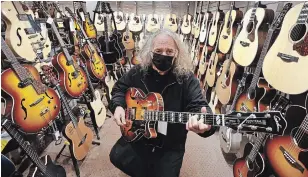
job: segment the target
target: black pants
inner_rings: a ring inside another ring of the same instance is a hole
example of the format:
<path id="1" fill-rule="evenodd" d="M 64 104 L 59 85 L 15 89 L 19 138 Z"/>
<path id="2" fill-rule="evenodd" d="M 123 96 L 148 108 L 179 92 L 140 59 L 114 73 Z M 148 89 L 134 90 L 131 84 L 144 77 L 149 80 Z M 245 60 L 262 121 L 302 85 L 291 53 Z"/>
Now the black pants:
<path id="1" fill-rule="evenodd" d="M 110 159 L 114 166 L 115 166 L 128 175 L 134 177 L 178 177 L 179 175 L 183 160 L 184 154 L 184 150 L 169 150 L 157 148 L 153 149 L 153 146 L 149 146 L 142 143 L 127 143 L 124 139 L 120 138 L 113 147 L 110 153 Z"/>

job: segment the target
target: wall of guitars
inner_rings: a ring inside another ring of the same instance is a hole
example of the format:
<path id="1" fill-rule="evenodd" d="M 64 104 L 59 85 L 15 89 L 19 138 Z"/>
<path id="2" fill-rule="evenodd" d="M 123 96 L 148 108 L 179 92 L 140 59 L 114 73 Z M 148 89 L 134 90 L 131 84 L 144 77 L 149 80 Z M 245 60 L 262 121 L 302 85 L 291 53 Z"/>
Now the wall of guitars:
<path id="1" fill-rule="evenodd" d="M 85 159 L 92 145 L 100 145 L 94 139 L 100 139 L 99 132 L 105 121 L 109 116 L 107 106 L 111 98 L 111 91 L 116 81 L 120 78 L 134 65 L 139 64 L 138 52 L 146 41 L 147 36 L 161 29 L 168 29 L 178 34 L 181 40 L 189 46 L 190 59 L 194 66 L 193 72 L 200 82 L 200 86 L 213 112 L 218 115 L 242 117 L 238 126 L 234 126 L 232 122 L 219 128 L 220 148 L 227 162 L 233 165 L 233 176 L 238 177 L 272 176 L 283 177 L 308 177 L 308 23 L 308 2 L 220 2 L 216 1 L 206 2 L 140 2 L 66 1 L 34 2 L 6 1 L 1 3 L 1 53 L 1 94 L 1 124 L 4 132 L 10 135 L 16 145 L 12 149 L 20 148 L 33 164 L 30 168 L 29 176 L 66 176 L 65 169 L 60 165 L 55 165 L 48 155 L 40 158 L 41 151 L 29 136 L 47 135 L 53 141 L 66 141 L 60 153 L 68 146 L 77 176 L 81 176 L 77 161 Z M 0 172 L 2 176 L 21 176 L 30 163 L 18 168 L 5 156 L 8 151 L 7 142 L 3 142 L 1 163 L 8 170 Z M 47 162 L 42 163 L 41 158 Z"/>

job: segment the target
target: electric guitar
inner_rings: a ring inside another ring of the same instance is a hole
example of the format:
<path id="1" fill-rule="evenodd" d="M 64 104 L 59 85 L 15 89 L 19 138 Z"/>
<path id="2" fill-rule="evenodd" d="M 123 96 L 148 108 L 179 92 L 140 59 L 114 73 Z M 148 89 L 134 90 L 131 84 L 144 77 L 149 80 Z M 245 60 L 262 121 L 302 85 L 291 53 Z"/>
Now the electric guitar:
<path id="1" fill-rule="evenodd" d="M 248 66 L 252 64 L 256 58 L 259 58 L 261 49 L 264 44 L 265 38 L 267 34 L 268 28 L 268 24 L 271 23 L 274 17 L 274 11 L 270 9 L 259 8 L 259 2 L 257 2 L 252 9 L 250 9 L 246 12 L 244 17 L 242 21 L 243 25 L 242 29 L 240 33 L 234 43 L 235 47 L 234 48 L 234 54 L 233 52 L 234 59 L 239 65 L 244 66 Z M 246 54 L 249 53 L 249 55 Z"/>
<path id="2" fill-rule="evenodd" d="M 34 164 L 30 170 L 30 173 L 32 177 L 56 177 L 54 176 L 61 177 L 66 177 L 66 172 L 64 168 L 62 166 L 54 164 L 51 159 L 50 156 L 46 155 L 47 156 L 43 157 L 43 161 L 41 160 L 40 159 L 38 154 L 37 153 L 30 144 L 30 143 L 24 140 L 24 139 L 18 131 L 18 128 L 14 126 L 10 120 L 6 119 L 2 122 L 2 127 L 7 131 L 10 136 L 16 140 L 19 145 L 26 153 L 29 158 L 33 163 Z"/>
<path id="3" fill-rule="evenodd" d="M 136 10 L 134 15 L 134 13 L 130 14 L 129 19 L 131 19 L 127 22 L 128 24 L 128 26 L 130 30 L 131 31 L 136 33 L 137 32 L 143 31 L 142 30 L 141 18 L 140 15 L 138 13 L 138 3 L 139 2 L 135 1 Z"/>
<path id="4" fill-rule="evenodd" d="M 147 138 L 156 138 L 157 134 L 155 130 L 156 126 L 155 122 L 160 121 L 172 123 L 179 123 L 186 124 L 190 116 L 194 115 L 198 115 L 198 119 L 203 118 L 203 122 L 214 126 L 226 126 L 243 131 L 249 131 L 264 132 L 276 134 L 281 134 L 286 126 L 286 124 L 280 112 L 275 111 L 264 113 L 243 113 L 235 112 L 227 115 L 217 114 L 193 113 L 180 112 L 164 111 L 163 99 L 160 94 L 151 92 L 146 95 L 142 90 L 135 88 L 129 88 L 125 96 L 126 103 L 127 105 L 125 118 L 126 120 L 126 125 L 120 127 L 123 138 L 127 141 L 130 142 L 137 140 L 143 136 Z M 260 121 L 263 122 L 261 126 Z"/>
<path id="5" fill-rule="evenodd" d="M 238 10 L 234 7 L 235 2 L 233 0 L 231 3 L 230 10 L 226 13 L 222 30 L 221 34 L 219 38 L 219 44 L 218 48 L 222 53 L 227 54 L 231 48 L 233 42 L 234 35 L 235 37 L 237 33 L 234 31 L 236 31 L 238 27 L 237 25 L 241 20 L 243 18 L 243 14 L 242 11 Z"/>
<path id="6" fill-rule="evenodd" d="M 147 18 L 148 18 L 146 26 L 146 29 L 147 31 L 152 33 L 158 31 L 160 28 L 160 24 L 159 17 L 156 13 L 155 15 L 155 5 L 153 0 L 152 3 L 152 7 L 153 11 L 151 15 L 150 13 Z"/>
<path id="7" fill-rule="evenodd" d="M 304 92 L 308 90 L 308 72 L 307 68 L 308 64 L 307 59 L 308 51 L 307 53 L 308 37 L 307 29 L 308 23 L 307 21 L 308 17 L 308 2 L 306 1 L 295 6 L 287 13 L 282 24 L 280 33 L 279 34 L 272 46 L 266 55 L 264 59 L 263 67 L 262 68 L 264 76 L 268 83 L 278 90 L 290 94 L 299 94 Z"/>
<path id="8" fill-rule="evenodd" d="M 113 12 L 114 17 L 115 15 L 114 21 L 115 19 L 115 24 L 117 28 L 117 30 L 121 31 L 125 29 L 126 25 L 124 19 L 125 17 L 123 12 L 119 10 L 119 8 L 121 5 L 120 3 L 122 2 L 120 1 L 121 2 L 116 1 L 117 11 L 115 12 Z M 115 29 L 114 24 L 112 24 L 112 28 L 113 30 Z"/>
<path id="9" fill-rule="evenodd" d="M 52 120 L 56 119 L 60 110 L 60 100 L 57 94 L 53 89 L 49 88 L 43 84 L 40 79 L 40 76 L 36 68 L 31 65 L 21 65 L 16 58 L 2 37 L 1 40 L 1 49 L 4 54 L 11 62 L 11 68 L 4 70 L 1 74 L 1 90 L 7 95 L 11 97 L 13 101 L 13 105 L 11 111 L 11 117 L 14 123 L 18 124 L 23 132 L 34 133 L 38 132 L 43 128 L 47 126 Z"/>
<path id="10" fill-rule="evenodd" d="M 224 18 L 224 13 L 219 9 L 220 3 L 219 1 L 217 4 L 217 9 L 214 13 L 213 15 L 211 28 L 209 34 L 209 39 L 208 41 L 210 46 L 214 46 L 217 40 L 217 44 L 219 42 L 218 38 L 220 37 L 221 29 L 222 23 L 221 23 Z"/>
<path id="11" fill-rule="evenodd" d="M 126 50 L 130 50 L 134 49 L 135 43 L 135 41 L 133 39 L 133 35 L 131 31 L 130 30 L 129 24 L 131 19 L 127 16 L 126 21 L 127 19 L 126 27 L 126 31 L 123 33 L 122 42 L 124 45 Z"/>
<path id="12" fill-rule="evenodd" d="M 189 9 L 190 3 L 188 2 L 187 10 L 186 15 L 183 16 L 183 21 L 181 26 L 181 30 L 182 34 L 187 35 L 191 33 L 191 29 L 192 27 L 191 22 L 191 18 L 192 18 L 190 14 L 189 13 Z"/>
<path id="13" fill-rule="evenodd" d="M 6 1 L 1 3 L 1 7 L 2 5 L 1 12 L 2 18 L 8 28 L 5 32 L 5 38 L 6 42 L 16 56 L 24 58 L 29 61 L 33 62 L 39 60 L 45 59 L 49 57 L 51 49 L 51 43 L 48 37 L 42 39 L 41 41 L 42 36 L 42 32 L 41 28 L 34 20 L 34 15 L 32 11 L 27 9 L 27 7 L 20 2 L 14 1 Z"/>
<path id="14" fill-rule="evenodd" d="M 177 17 L 173 12 L 172 5 L 172 1 L 170 1 L 170 7 L 169 5 L 170 14 L 168 14 L 165 16 L 164 27 L 165 28 L 171 30 L 172 32 L 176 32 L 178 28 L 177 21 Z"/>
<path id="15" fill-rule="evenodd" d="M 208 43 L 204 40 L 208 38 L 208 33 L 210 28 L 210 24 L 212 17 L 212 13 L 208 11 L 210 2 L 208 2 L 207 5 L 206 11 L 203 16 L 203 20 L 201 24 L 200 36 L 199 37 L 199 42 L 203 43 L 204 42 L 205 47 L 207 44 Z"/>
<path id="16" fill-rule="evenodd" d="M 85 32 L 88 38 L 92 39 L 96 39 L 97 35 L 97 32 L 95 26 L 92 21 L 90 17 L 90 14 L 86 11 L 86 7 L 84 6 L 86 2 L 80 1 L 79 0 L 80 6 L 80 8 L 78 10 L 78 14 L 80 18 L 81 20 L 82 18 L 82 25 L 83 29 Z"/>
<path id="17" fill-rule="evenodd" d="M 99 32 L 104 32 L 105 28 L 104 27 L 104 23 L 102 15 L 103 11 L 102 13 L 102 3 L 101 1 L 97 1 L 97 3 L 94 11 L 92 12 L 94 12 L 93 21 L 95 27 L 98 33 Z"/>

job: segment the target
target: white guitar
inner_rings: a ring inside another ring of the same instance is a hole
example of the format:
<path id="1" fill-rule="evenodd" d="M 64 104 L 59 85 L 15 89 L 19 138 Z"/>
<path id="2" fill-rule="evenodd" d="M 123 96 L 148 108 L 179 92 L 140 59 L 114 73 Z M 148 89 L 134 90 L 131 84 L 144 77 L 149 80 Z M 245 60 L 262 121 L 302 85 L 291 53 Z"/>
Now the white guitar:
<path id="1" fill-rule="evenodd" d="M 192 28 L 191 22 L 191 18 L 192 18 L 190 14 L 189 13 L 189 7 L 190 3 L 188 3 L 187 11 L 186 15 L 183 16 L 183 21 L 181 26 L 181 30 L 182 34 L 183 34 L 187 35 L 191 33 L 191 26 Z"/>
<path id="2" fill-rule="evenodd" d="M 170 30 L 174 32 L 176 32 L 178 27 L 176 19 L 177 18 L 175 14 L 173 13 L 172 6 L 172 1 L 170 1 L 170 7 L 169 5 L 170 10 L 170 14 L 168 14 L 165 16 L 164 27 L 165 28 Z"/>
<path id="3" fill-rule="evenodd" d="M 208 11 L 209 5 L 210 4 L 209 1 L 207 5 L 206 12 L 204 13 L 203 20 L 201 26 L 200 34 L 199 39 L 199 40 L 202 44 L 205 40 L 208 34 L 210 28 L 207 27 L 211 24 L 210 23 L 212 17 L 212 13 Z M 207 45 L 207 42 L 204 44 Z"/>
<path id="4" fill-rule="evenodd" d="M 97 1 L 96 7 L 94 11 L 94 18 L 93 16 L 94 21 L 93 22 L 95 27 L 98 33 L 99 32 L 103 32 L 105 31 L 103 17 L 102 5 L 101 1 Z"/>
<path id="5" fill-rule="evenodd" d="M 138 11 L 138 4 L 139 3 L 135 2 L 136 10 L 135 14 L 133 13 L 130 14 L 129 19 L 130 19 L 128 23 L 128 28 L 129 26 L 130 31 L 134 32 L 138 32 L 142 31 L 141 17 L 139 16 Z"/>
<path id="6" fill-rule="evenodd" d="M 153 13 L 148 15 L 148 21 L 147 19 L 146 30 L 149 32 L 153 32 L 151 33 L 158 31 L 160 28 L 160 22 L 159 17 L 156 13 L 155 15 L 155 5 L 153 0 L 152 3 Z"/>
<path id="7" fill-rule="evenodd" d="M 126 25 L 124 19 L 125 17 L 123 12 L 119 10 L 120 4 L 121 2 L 116 1 L 117 9 L 117 11 L 115 12 L 113 12 L 115 19 L 115 23 L 118 31 L 121 31 L 125 29 Z M 112 29 L 115 30 L 114 25 L 112 22 Z"/>
<path id="8" fill-rule="evenodd" d="M 107 74 L 105 78 L 105 84 L 107 85 L 109 93 L 108 92 L 109 95 L 110 100 L 112 98 L 111 93 L 113 87 L 115 83 L 114 79 L 113 78 L 110 74 L 108 70 L 107 73 Z"/>

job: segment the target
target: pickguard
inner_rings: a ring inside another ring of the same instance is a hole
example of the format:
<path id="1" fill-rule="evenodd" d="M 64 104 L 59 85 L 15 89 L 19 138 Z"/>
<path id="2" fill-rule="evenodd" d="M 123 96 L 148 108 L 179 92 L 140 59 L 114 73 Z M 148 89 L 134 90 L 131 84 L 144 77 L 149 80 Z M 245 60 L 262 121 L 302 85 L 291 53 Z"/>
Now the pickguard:
<path id="1" fill-rule="evenodd" d="M 308 54 L 308 34 L 306 34 L 305 38 L 301 41 L 293 45 L 293 50 L 297 51 L 301 56 L 307 56 Z"/>

